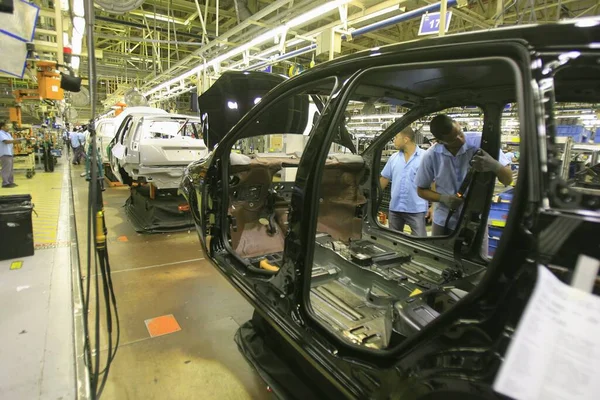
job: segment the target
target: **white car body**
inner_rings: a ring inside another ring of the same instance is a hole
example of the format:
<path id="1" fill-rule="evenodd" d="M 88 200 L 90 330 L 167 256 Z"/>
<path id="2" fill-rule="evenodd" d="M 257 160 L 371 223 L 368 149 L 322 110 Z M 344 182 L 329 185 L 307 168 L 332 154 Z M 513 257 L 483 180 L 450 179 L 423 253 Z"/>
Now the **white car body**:
<path id="1" fill-rule="evenodd" d="M 113 118 L 107 118 L 98 121 L 95 126 L 98 150 L 101 156 L 104 163 L 108 163 L 108 147 L 115 135 L 116 128 L 115 127 Z"/>
<path id="2" fill-rule="evenodd" d="M 110 165 L 115 176 L 123 183 L 144 182 L 152 183 L 157 189 L 174 189 L 178 188 L 184 169 L 188 164 L 201 158 L 207 154 L 208 150 L 204 142 L 200 137 L 200 119 L 196 117 L 164 113 L 160 114 L 130 113 L 122 121 L 116 134 L 111 143 L 111 150 L 109 156 Z"/>
<path id="3" fill-rule="evenodd" d="M 149 107 L 129 107 L 124 110 L 117 116 L 113 118 L 106 118 L 98 120 L 95 127 L 96 130 L 97 144 L 104 163 L 108 163 L 109 157 L 109 146 L 117 131 L 123 121 L 128 115 L 135 114 L 159 115 L 164 114 L 169 114 L 165 111 L 160 109 Z"/>

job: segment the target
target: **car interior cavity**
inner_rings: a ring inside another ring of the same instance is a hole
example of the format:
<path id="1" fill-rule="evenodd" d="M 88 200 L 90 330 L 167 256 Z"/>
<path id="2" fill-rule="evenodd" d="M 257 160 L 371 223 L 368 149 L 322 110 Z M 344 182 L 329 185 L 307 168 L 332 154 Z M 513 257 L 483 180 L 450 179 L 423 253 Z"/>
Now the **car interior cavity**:
<path id="1" fill-rule="evenodd" d="M 445 109 L 469 108 L 475 103 L 483 110 L 484 146 L 499 148 L 499 138 L 491 127 L 500 117 L 499 113 L 489 112 L 497 103 L 515 105 L 515 76 L 507 64 L 500 61 L 482 61 L 458 68 L 452 65 L 415 69 L 393 68 L 367 73 L 353 91 L 337 128 L 337 133 L 322 169 L 316 237 L 312 262 L 312 278 L 310 282 L 310 303 L 317 321 L 346 342 L 376 350 L 390 348 L 420 330 L 463 298 L 483 276 L 488 261 L 487 252 L 477 251 L 475 257 L 465 255 L 458 245 L 459 262 L 449 254 L 436 251 L 431 237 L 414 239 L 383 226 L 375 217 L 382 199 L 373 183 L 378 181 L 383 149 L 396 133 L 409 124 L 426 126 L 431 117 Z M 293 130 L 281 130 L 279 134 L 250 135 L 237 141 L 230 153 L 228 171 L 228 236 L 231 249 L 248 267 L 248 278 L 265 279 L 276 275 L 284 261 L 284 246 L 297 169 L 302 159 L 302 151 L 310 136 L 310 128 L 317 124 L 326 98 L 304 94 L 304 100 L 293 103 L 305 114 L 303 118 L 293 117 L 305 124 Z M 351 134 L 353 118 L 368 115 L 370 107 L 391 106 L 402 111 L 394 123 L 380 126 L 381 138 L 366 149 L 356 150 L 359 138 Z M 462 219 L 472 239 L 485 228 L 483 201 L 468 201 Z M 470 191 L 479 195 L 491 197 L 495 180 L 484 174 L 473 181 Z M 455 235 L 440 240 L 452 249 L 456 239 Z M 429 244 L 422 251 L 414 244 Z"/>

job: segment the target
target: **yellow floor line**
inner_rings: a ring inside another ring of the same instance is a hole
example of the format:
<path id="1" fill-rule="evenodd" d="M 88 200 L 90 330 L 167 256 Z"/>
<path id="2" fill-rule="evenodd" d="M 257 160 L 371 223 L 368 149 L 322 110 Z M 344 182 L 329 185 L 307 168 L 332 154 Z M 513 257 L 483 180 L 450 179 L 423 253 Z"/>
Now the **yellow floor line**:
<path id="1" fill-rule="evenodd" d="M 27 179 L 24 173 L 18 171 L 15 174 L 15 181 L 19 186 L 13 189 L 5 190 L 2 194 L 10 195 L 17 194 L 31 194 L 35 212 L 32 217 L 33 226 L 34 242 L 36 246 L 42 245 L 44 246 L 55 245 L 60 207 L 63 177 L 64 172 L 63 167 L 59 164 L 52 173 L 47 173 L 37 170 L 35 175 L 31 179 Z"/>

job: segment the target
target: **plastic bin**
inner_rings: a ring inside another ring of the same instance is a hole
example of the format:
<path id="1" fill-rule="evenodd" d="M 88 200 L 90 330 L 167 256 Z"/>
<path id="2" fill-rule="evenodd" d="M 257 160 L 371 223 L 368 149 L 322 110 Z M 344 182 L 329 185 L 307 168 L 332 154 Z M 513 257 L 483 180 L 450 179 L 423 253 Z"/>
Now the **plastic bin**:
<path id="1" fill-rule="evenodd" d="M 566 137 L 571 136 L 574 142 L 578 143 L 582 142 L 583 137 L 585 129 L 583 126 L 575 125 L 558 125 L 556 128 L 556 136 L 562 137 Z"/>
<path id="2" fill-rule="evenodd" d="M 0 239 L 0 260 L 4 260 L 30 256 L 34 254 L 34 244 L 32 224 L 32 216 L 33 206 L 30 195 L 13 195 L 9 196 L 0 196 Z"/>
<path id="3" fill-rule="evenodd" d="M 489 239 L 496 239 L 496 240 L 500 239 L 503 233 L 503 229 L 499 227 L 489 226 L 488 229 L 488 235 Z"/>

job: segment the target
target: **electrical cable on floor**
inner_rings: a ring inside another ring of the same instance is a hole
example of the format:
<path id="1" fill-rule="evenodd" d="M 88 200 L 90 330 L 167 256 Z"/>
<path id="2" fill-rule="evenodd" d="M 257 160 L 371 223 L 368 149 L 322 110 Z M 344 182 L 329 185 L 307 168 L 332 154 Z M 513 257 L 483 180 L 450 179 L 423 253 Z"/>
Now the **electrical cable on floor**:
<path id="1" fill-rule="evenodd" d="M 86 19 L 89 77 L 88 75 L 91 106 L 91 120 L 88 128 L 90 141 L 90 152 L 88 161 L 90 176 L 88 199 L 87 226 L 87 260 L 86 289 L 82 301 L 84 306 L 83 321 L 85 339 L 84 352 L 86 365 L 89 372 L 91 400 L 100 398 L 106 384 L 112 363 L 116 355 L 120 340 L 120 325 L 117 304 L 111 275 L 111 271 L 106 241 L 107 232 L 104 217 L 103 201 L 99 167 L 99 160 L 94 119 L 96 115 L 97 92 L 96 87 L 96 70 L 94 48 L 94 8 L 92 0 L 86 0 L 84 4 Z M 104 314 L 108 347 L 106 351 L 106 360 L 101 371 L 101 294 L 104 298 Z M 94 319 L 92 327 L 89 320 L 91 291 L 95 296 L 94 307 Z M 113 318 L 116 331 L 116 337 L 113 344 Z M 95 278 L 94 286 L 90 281 Z M 93 327 L 93 336 L 89 329 Z"/>

